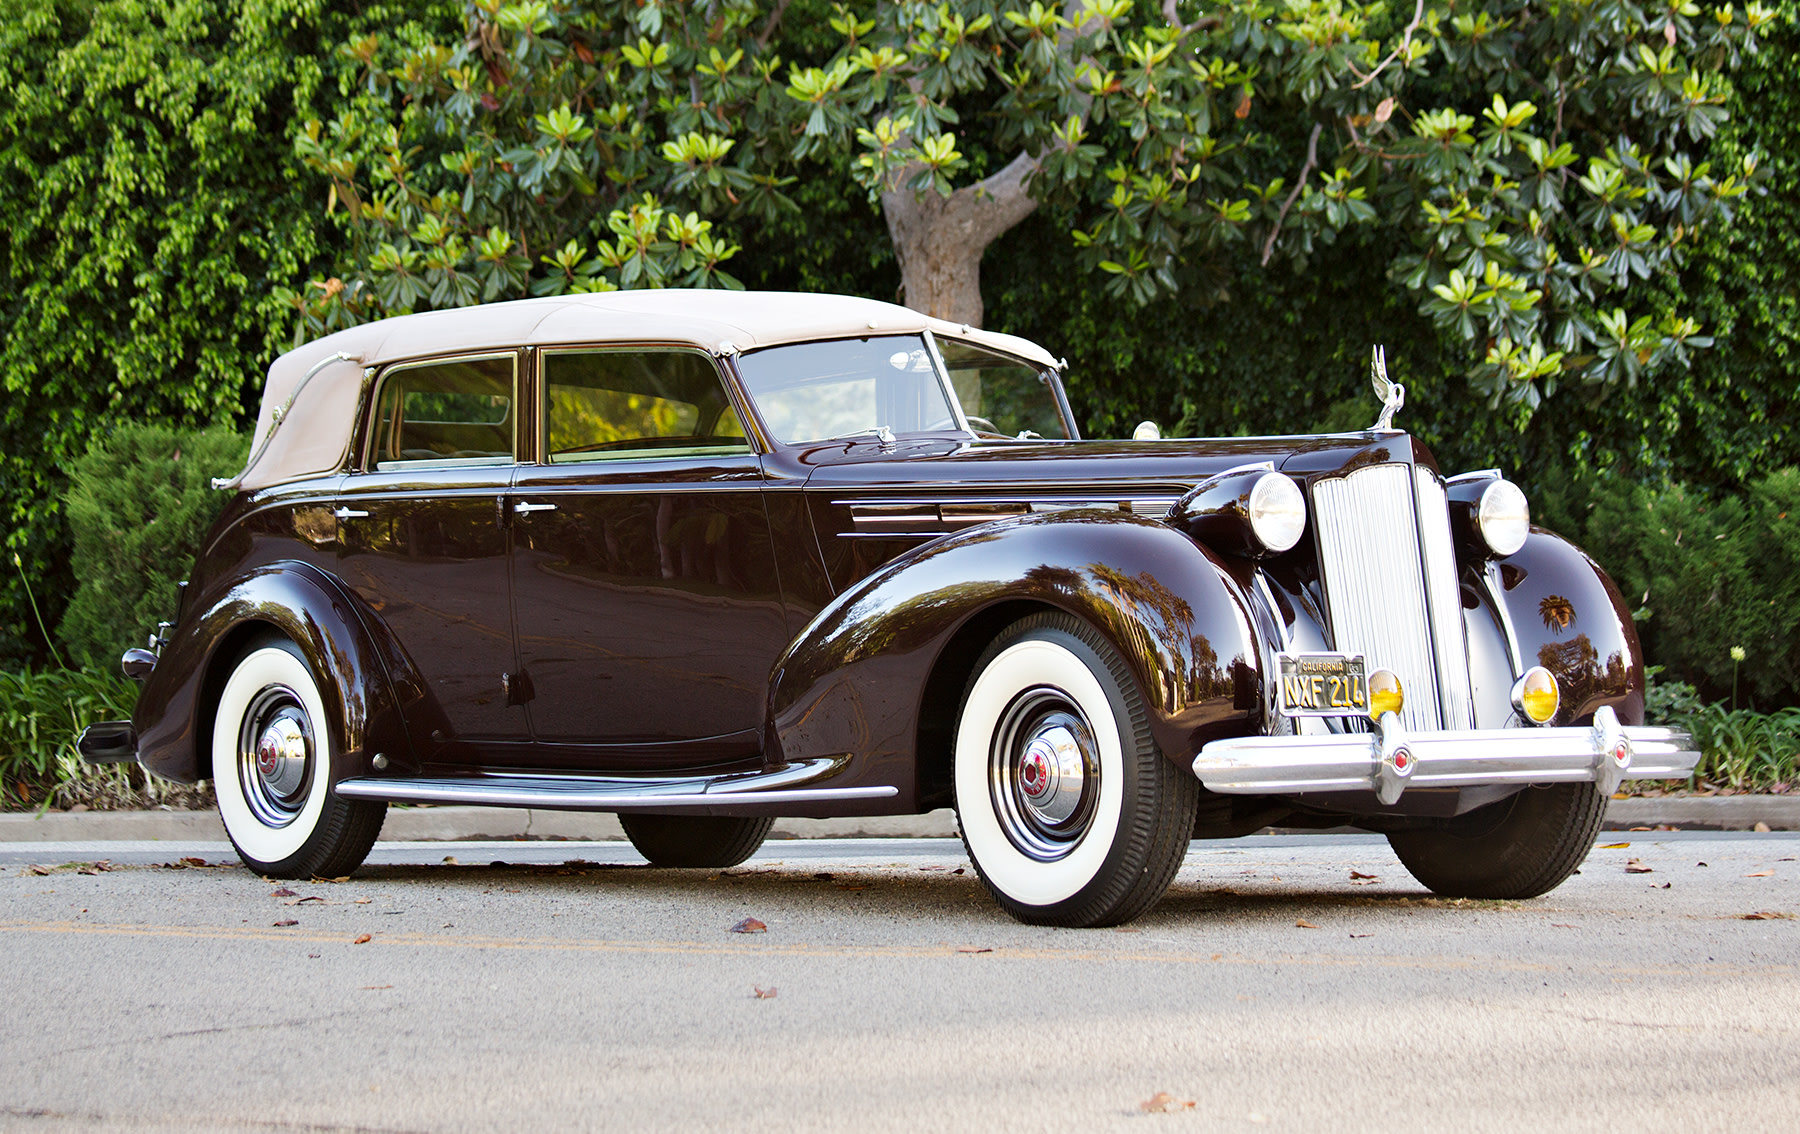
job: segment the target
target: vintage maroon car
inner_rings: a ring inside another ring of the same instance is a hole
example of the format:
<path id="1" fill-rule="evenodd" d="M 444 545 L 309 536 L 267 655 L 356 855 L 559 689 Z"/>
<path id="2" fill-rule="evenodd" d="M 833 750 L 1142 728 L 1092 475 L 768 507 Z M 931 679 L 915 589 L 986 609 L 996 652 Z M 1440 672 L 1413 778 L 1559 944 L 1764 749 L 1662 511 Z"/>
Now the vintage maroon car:
<path id="1" fill-rule="evenodd" d="M 1525 898 L 1555 887 L 1581 863 L 1621 777 L 1686 777 L 1695 758 L 1682 734 L 1643 726 L 1643 658 L 1617 590 L 1582 551 L 1529 523 L 1524 496 L 1492 470 L 1449 477 L 1390 419 L 1403 393 L 1393 386 L 1376 427 L 1340 436 L 1124 441 L 1080 440 L 1053 356 L 1029 342 L 846 296 L 669 291 L 549 298 L 400 317 L 343 331 L 286 354 L 271 366 L 251 458 L 202 549 L 172 625 L 124 663 L 145 684 L 133 720 L 93 726 L 83 751 L 181 781 L 214 780 L 226 829 L 247 865 L 272 876 L 343 875 L 363 861 L 391 800 L 616 811 L 635 846 L 656 865 L 721 867 L 752 854 L 775 816 L 892 815 L 955 805 L 971 861 L 1003 907 L 1029 922 L 1097 926 L 1135 917 L 1164 893 L 1192 837 L 1240 836 L 1270 824 L 1382 831 L 1415 877 L 1440 894 Z"/>

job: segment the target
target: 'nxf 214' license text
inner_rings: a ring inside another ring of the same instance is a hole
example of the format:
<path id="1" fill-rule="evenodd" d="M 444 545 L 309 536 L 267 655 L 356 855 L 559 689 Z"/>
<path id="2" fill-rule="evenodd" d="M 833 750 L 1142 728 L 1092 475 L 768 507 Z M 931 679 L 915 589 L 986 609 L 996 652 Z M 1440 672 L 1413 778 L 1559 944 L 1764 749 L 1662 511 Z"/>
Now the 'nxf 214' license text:
<path id="1" fill-rule="evenodd" d="M 1280 686 L 1280 712 L 1290 716 L 1338 716 L 1367 714 L 1369 706 L 1365 659 L 1360 655 L 1322 654 L 1278 655 Z"/>

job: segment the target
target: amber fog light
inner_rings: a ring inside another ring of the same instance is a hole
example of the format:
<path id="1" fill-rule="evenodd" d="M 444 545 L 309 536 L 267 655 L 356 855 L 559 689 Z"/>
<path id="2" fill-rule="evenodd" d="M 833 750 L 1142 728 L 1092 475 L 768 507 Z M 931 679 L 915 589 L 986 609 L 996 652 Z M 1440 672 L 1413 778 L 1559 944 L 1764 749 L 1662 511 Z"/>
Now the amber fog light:
<path id="1" fill-rule="evenodd" d="M 1390 712 L 1397 714 L 1403 709 L 1404 699 L 1403 687 L 1397 675 L 1392 670 L 1378 669 L 1369 675 L 1369 712 L 1372 719 L 1379 720 L 1383 714 Z"/>
<path id="2" fill-rule="evenodd" d="M 1559 689 L 1553 675 L 1543 667 L 1532 667 L 1515 684 L 1512 691 L 1512 702 L 1519 713 L 1534 724 L 1542 725 L 1550 721 L 1556 714 L 1560 701 Z"/>

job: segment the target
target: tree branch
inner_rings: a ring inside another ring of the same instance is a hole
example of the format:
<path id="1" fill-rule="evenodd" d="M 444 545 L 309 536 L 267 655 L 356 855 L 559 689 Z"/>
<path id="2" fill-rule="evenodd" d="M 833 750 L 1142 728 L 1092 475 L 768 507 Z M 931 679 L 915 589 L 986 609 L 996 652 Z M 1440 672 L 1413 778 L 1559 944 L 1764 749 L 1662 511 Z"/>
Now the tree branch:
<path id="1" fill-rule="evenodd" d="M 1404 33 L 1402 43 L 1369 74 L 1354 85 L 1352 89 L 1360 89 L 1372 82 L 1386 67 L 1407 50 L 1413 35 L 1422 20 L 1424 9 L 1424 0 L 1417 0 L 1414 14 Z M 1172 8 L 1174 0 L 1165 0 L 1165 11 Z"/>
<path id="2" fill-rule="evenodd" d="M 1177 6 L 1178 0 L 1163 0 L 1162 12 L 1167 22 L 1183 36 L 1198 30 L 1210 30 L 1220 26 L 1220 20 L 1213 16 L 1203 16 L 1192 24 L 1183 24 L 1179 16 Z"/>
<path id="3" fill-rule="evenodd" d="M 754 42 L 759 51 L 765 50 L 776 32 L 791 0 L 778 0 L 763 28 L 755 37 Z"/>
<path id="4" fill-rule="evenodd" d="M 1275 245 L 1288 212 L 1303 191 L 1306 180 L 1316 165 L 1316 151 L 1323 124 L 1316 122 L 1309 139 L 1306 161 L 1292 190 L 1282 205 L 1275 223 L 1264 246 L 1261 258 L 1261 265 L 1266 267 L 1272 256 Z"/>

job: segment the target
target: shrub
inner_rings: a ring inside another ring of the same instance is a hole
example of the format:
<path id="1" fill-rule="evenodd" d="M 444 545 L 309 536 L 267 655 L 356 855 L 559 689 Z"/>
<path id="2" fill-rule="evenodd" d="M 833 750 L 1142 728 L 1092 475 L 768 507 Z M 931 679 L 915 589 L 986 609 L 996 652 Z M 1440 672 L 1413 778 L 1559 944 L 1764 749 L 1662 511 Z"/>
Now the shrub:
<path id="1" fill-rule="evenodd" d="M 246 456 L 249 439 L 221 426 L 188 431 L 157 424 L 127 424 L 94 441 L 72 469 L 72 487 L 65 504 L 74 539 L 74 570 L 79 582 L 58 634 L 72 660 L 111 671 L 121 650 L 142 643 L 158 621 L 174 617 L 178 582 L 186 578 L 201 538 L 227 498 L 209 487 L 210 477 L 237 472 Z"/>
<path id="2" fill-rule="evenodd" d="M 58 787 L 80 776 L 83 769 L 74 744 L 81 728 L 95 721 L 128 717 L 135 702 L 137 688 L 122 676 L 95 669 L 81 670 L 52 669 L 43 671 L 0 672 L 0 808 L 44 806 L 51 802 Z"/>
<path id="3" fill-rule="evenodd" d="M 1562 526 L 1608 569 L 1634 611 L 1647 658 L 1716 700 L 1737 696 L 1736 704 L 1768 708 L 1800 702 L 1800 506 L 1800 471 L 1788 467 L 1754 481 L 1745 492 L 1716 499 L 1680 484 L 1654 489 L 1617 480 L 1595 479 L 1549 509 L 1566 515 Z M 1744 662 L 1734 661 L 1733 648 L 1743 651 Z"/>

